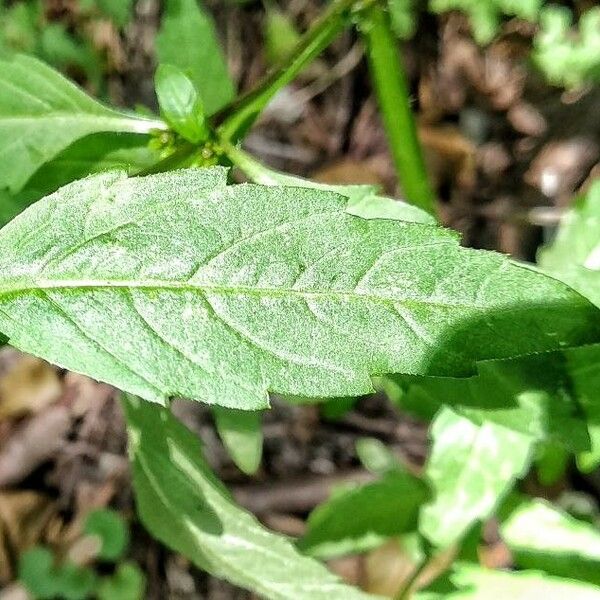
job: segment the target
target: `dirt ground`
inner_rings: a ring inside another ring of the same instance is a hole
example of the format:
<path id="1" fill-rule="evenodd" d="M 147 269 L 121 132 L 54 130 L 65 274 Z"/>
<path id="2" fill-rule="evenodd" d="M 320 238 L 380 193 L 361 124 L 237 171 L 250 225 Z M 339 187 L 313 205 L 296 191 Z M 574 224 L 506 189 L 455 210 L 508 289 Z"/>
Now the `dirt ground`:
<path id="1" fill-rule="evenodd" d="M 500 36 L 484 50 L 473 41 L 466 20 L 456 13 L 437 18 L 423 14 L 415 40 L 402 46 L 402 53 L 409 75 L 420 135 L 438 196 L 444 223 L 462 232 L 464 245 L 501 251 L 532 261 L 540 243 L 551 235 L 560 215 L 575 193 L 600 172 L 600 88 L 569 92 L 549 86 L 525 61 L 532 37 L 531 26 L 519 21 L 506 22 Z M 116 508 L 130 521 L 133 532 L 131 554 L 148 577 L 147 598 L 230 600 L 253 596 L 203 574 L 153 540 L 135 521 L 123 419 L 115 390 L 79 375 L 67 373 L 6 347 L 0 351 L 0 586 L 10 590 L 20 549 L 34 542 L 46 542 L 64 550 L 70 546 L 84 514 L 101 505 Z M 418 471 L 427 454 L 426 425 L 397 412 L 381 395 L 363 399 L 340 420 L 327 420 L 316 406 L 294 406 L 277 399 L 264 420 L 264 460 L 256 477 L 246 477 L 233 465 L 215 433 L 209 411 L 199 404 L 177 402 L 176 413 L 202 438 L 208 460 L 242 505 L 246 506 L 270 527 L 291 535 L 302 533 L 304 517 L 340 481 L 368 479 L 356 456 L 355 443 L 361 437 L 372 436 L 388 443 L 402 460 Z M 246 149 L 276 168 L 330 182 L 377 183 L 400 198 L 359 40 L 347 32 L 296 82 L 278 95 L 247 139 Z M 139 0 L 134 20 L 121 36 L 111 29 L 99 37 L 109 58 L 109 93 L 115 104 L 156 106 L 152 90 L 153 46 L 160 10 L 158 0 Z M 241 90 L 250 88 L 266 69 L 261 30 L 261 3 L 209 2 L 227 51 L 230 69 Z M 368 557 L 339 561 L 334 567 L 350 581 L 379 586 L 381 577 Z M 302 29 L 318 15 L 321 7 L 315 0 L 290 0 L 280 4 Z M 598 497 L 599 478 L 593 474 L 587 479 L 564 480 L 554 489 L 581 488 Z M 47 1 L 49 13 L 57 19 L 68 19 L 69 0 Z M 501 564 L 508 559 L 490 534 L 490 563 Z"/>

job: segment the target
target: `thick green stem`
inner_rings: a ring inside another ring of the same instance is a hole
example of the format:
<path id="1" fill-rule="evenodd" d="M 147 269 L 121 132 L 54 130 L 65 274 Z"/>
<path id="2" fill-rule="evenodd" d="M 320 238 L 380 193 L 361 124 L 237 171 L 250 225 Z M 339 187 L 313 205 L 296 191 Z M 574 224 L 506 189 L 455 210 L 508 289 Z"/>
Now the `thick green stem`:
<path id="1" fill-rule="evenodd" d="M 347 24 L 347 16 L 351 8 L 356 4 L 356 0 L 334 0 L 330 7 L 311 27 L 302 37 L 297 47 L 292 54 L 284 59 L 282 63 L 265 77 L 254 90 L 242 96 L 215 116 L 215 122 L 220 123 L 217 131 L 220 138 L 229 140 L 236 141 L 243 135 L 277 92 L 287 85 L 330 44 Z"/>
<path id="2" fill-rule="evenodd" d="M 360 28 L 366 44 L 370 69 L 395 167 L 405 196 L 405 200 L 433 214 L 436 214 L 434 194 L 428 180 L 421 148 L 417 135 L 415 123 L 410 104 L 408 87 L 405 74 L 397 52 L 397 42 L 390 28 L 389 15 L 379 4 L 373 4 L 361 13 Z"/>

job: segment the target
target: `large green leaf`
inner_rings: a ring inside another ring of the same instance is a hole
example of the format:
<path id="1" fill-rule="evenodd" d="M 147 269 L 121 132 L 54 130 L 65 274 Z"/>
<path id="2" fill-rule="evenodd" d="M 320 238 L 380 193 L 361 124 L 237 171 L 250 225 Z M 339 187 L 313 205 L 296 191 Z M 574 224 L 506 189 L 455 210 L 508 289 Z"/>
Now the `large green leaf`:
<path id="1" fill-rule="evenodd" d="M 154 128 L 164 128 L 164 124 L 160 121 L 118 112 L 108 108 L 92 99 L 76 86 L 45 64 L 29 56 L 19 55 L 0 60 L 0 171 L 0 189 L 7 187 L 14 192 L 20 190 L 34 173 L 45 163 L 51 160 L 76 140 L 93 133 L 112 132 L 147 133 Z"/>
<path id="2" fill-rule="evenodd" d="M 596 526 L 579 520 L 543 500 L 522 500 L 503 523 L 500 530 L 502 538 L 509 548 L 517 565 L 523 568 L 540 569 L 552 575 L 576 578 L 600 585 L 600 532 Z"/>
<path id="3" fill-rule="evenodd" d="M 316 508 L 311 514 L 308 520 L 308 529 L 305 535 L 299 542 L 299 548 L 305 553 L 322 558 L 328 558 L 345 554 L 362 552 L 379 546 L 387 539 L 416 529 L 418 509 L 428 495 L 427 487 L 423 482 L 414 477 L 396 470 L 386 474 L 378 481 L 335 493 L 330 499 Z"/>
<path id="4" fill-rule="evenodd" d="M 390 220 L 366 220 L 346 213 L 346 199 L 330 192 L 307 189 L 244 185 L 227 186 L 225 169 L 192 169 L 128 180 L 123 173 L 100 174 L 74 183 L 31 206 L 0 232 L 0 328 L 15 346 L 75 371 L 82 372 L 153 401 L 164 402 L 171 396 L 183 396 L 236 408 L 257 409 L 267 406 L 267 391 L 313 397 L 361 395 L 372 390 L 371 374 L 398 372 L 445 375 L 470 375 L 478 359 L 532 352 L 596 340 L 600 335 L 600 312 L 566 286 L 494 253 L 460 248 L 455 235 L 438 227 Z"/>
<path id="5" fill-rule="evenodd" d="M 228 493 L 210 470 L 203 459 L 199 440 L 165 410 L 131 397 L 124 397 L 124 403 L 128 425 L 130 458 L 132 462 L 137 508 L 143 523 L 154 536 L 171 548 L 187 557 L 199 567 L 218 577 L 254 591 L 263 597 L 276 600 L 328 600 L 335 598 L 366 600 L 374 597 L 347 586 L 313 559 L 302 556 L 286 538 L 270 532 L 260 525 L 254 517 L 235 505 Z"/>
<path id="6" fill-rule="evenodd" d="M 448 591 L 442 594 L 428 593 L 417 593 L 414 600 L 566 600 L 600 600 L 600 587 L 563 578 L 551 577 L 535 571 L 511 572 L 487 569 L 467 564 L 461 564 L 454 567 L 450 580 L 457 591 Z"/>
<path id="7" fill-rule="evenodd" d="M 209 116 L 234 99 L 235 89 L 227 70 L 227 66 L 220 47 L 212 18 L 204 9 L 200 7 L 197 0 L 166 0 L 160 30 L 156 40 L 156 49 L 159 62 L 176 66 L 190 76 L 201 96 L 205 111 Z"/>
<path id="8" fill-rule="evenodd" d="M 531 437 L 493 423 L 485 422 L 479 426 L 445 407 L 438 414 L 432 425 L 431 433 L 433 445 L 425 473 L 434 491 L 434 499 L 422 509 L 419 522 L 420 532 L 437 546 L 448 546 L 460 539 L 475 522 L 488 518 L 518 477 L 523 475 L 530 462 L 533 441 Z"/>

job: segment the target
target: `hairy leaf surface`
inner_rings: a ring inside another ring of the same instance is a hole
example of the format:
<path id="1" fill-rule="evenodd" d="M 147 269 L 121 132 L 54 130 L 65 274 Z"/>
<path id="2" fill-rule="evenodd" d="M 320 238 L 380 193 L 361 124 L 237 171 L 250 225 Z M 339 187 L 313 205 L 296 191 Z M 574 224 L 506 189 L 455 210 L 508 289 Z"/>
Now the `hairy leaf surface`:
<path id="1" fill-rule="evenodd" d="M 335 598 L 354 600 L 372 600 L 376 598 L 344 584 L 315 560 L 301 555 L 286 538 L 268 531 L 250 514 L 238 507 L 204 461 L 198 439 L 167 411 L 130 397 L 124 397 L 128 425 L 130 458 L 132 462 L 137 507 L 142 521 L 154 536 L 171 548 L 189 558 L 196 565 L 212 574 L 273 600 L 328 600 Z"/>
<path id="2" fill-rule="evenodd" d="M 355 217 L 346 212 L 347 199 L 327 191 L 252 185 L 225 186 L 225 169 L 192 169 L 129 180 L 119 172 L 99 175 L 73 183 L 30 207 L 0 232 L 0 328 L 18 348 L 159 403 L 178 395 L 236 408 L 253 409 L 267 407 L 267 392 L 315 397 L 360 395 L 372 391 L 371 374 L 396 372 L 460 376 L 472 373 L 477 360 L 533 352 L 590 341 L 599 338 L 599 311 L 564 285 L 516 264 L 497 254 L 460 248 L 453 233 L 423 224 Z"/>
<path id="3" fill-rule="evenodd" d="M 301 187 L 333 192 L 348 198 L 347 210 L 352 214 L 365 218 L 382 218 L 430 224 L 436 224 L 436 218 L 426 211 L 409 203 L 379 195 L 379 187 L 371 184 L 347 185 L 336 185 L 319 182 L 277 171 L 264 165 L 237 147 L 233 146 L 226 149 L 226 153 L 232 162 L 238 167 L 255 183 L 268 186 Z"/>
<path id="4" fill-rule="evenodd" d="M 0 165 L 0 189 L 7 187 L 12 191 L 19 191 L 32 175 L 45 163 L 52 159 L 76 140 L 93 133 L 104 132 L 148 133 L 152 128 L 164 128 L 163 122 L 118 112 L 108 108 L 89 97 L 80 89 L 57 72 L 33 57 L 18 55 L 5 59 L 0 59 Z"/>

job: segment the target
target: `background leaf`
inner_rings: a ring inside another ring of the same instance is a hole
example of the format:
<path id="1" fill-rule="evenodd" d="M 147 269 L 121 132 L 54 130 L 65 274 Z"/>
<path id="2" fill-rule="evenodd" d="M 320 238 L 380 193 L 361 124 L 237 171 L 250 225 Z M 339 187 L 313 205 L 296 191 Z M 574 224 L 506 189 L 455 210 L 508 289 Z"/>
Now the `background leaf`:
<path id="1" fill-rule="evenodd" d="M 0 159 L 2 166 L 0 173 L 0 188 L 8 187 L 12 192 L 19 191 L 36 171 L 45 163 L 51 160 L 75 141 L 90 134 L 100 132 L 115 132 L 148 133 L 151 129 L 164 127 L 161 122 L 118 112 L 105 107 L 88 96 L 81 90 L 54 70 L 32 57 L 21 55 L 6 59 L 0 59 Z"/>
<path id="2" fill-rule="evenodd" d="M 595 414 L 600 401 L 597 385 L 600 381 L 600 345 L 590 346 L 499 361 L 483 361 L 478 364 L 478 376 L 465 379 L 396 376 L 384 380 L 383 385 L 393 402 L 425 419 L 431 419 L 442 405 L 451 405 L 455 411 L 479 424 L 489 421 L 528 435 L 538 441 L 556 441 L 576 453 L 590 450 L 589 426 L 597 421 Z"/>
<path id="3" fill-rule="evenodd" d="M 136 563 L 120 563 L 113 575 L 103 577 L 98 585 L 96 592 L 98 600 L 140 600 L 144 597 L 145 579 L 144 575 Z"/>
<path id="4" fill-rule="evenodd" d="M 213 407 L 213 413 L 216 427 L 220 437 L 234 462 L 243 473 L 250 474 L 255 473 L 260 465 L 262 454 L 263 440 L 260 411 L 246 411 L 217 407 Z"/>
<path id="5" fill-rule="evenodd" d="M 589 191 L 575 202 L 573 206 L 562 219 L 557 235 L 554 241 L 539 252 L 538 261 L 543 270 L 571 286 L 600 307 L 600 180 L 596 180 L 590 187 Z"/>
<path id="6" fill-rule="evenodd" d="M 313 510 L 308 519 L 308 530 L 299 543 L 299 548 L 310 555 L 325 559 L 346 554 L 360 553 L 379 546 L 387 539 L 416 529 L 418 509 L 428 495 L 427 487 L 422 481 L 406 473 L 397 470 L 387 473 L 378 481 L 335 493 L 330 499 Z"/>
<path id="7" fill-rule="evenodd" d="M 578 520 L 542 499 L 523 499 L 504 521 L 500 529 L 501 537 L 507 545 L 517 565 L 522 568 L 543 570 L 548 574 L 584 580 L 600 586 L 600 533 L 595 525 Z"/>
<path id="8" fill-rule="evenodd" d="M 344 584 L 317 562 L 298 553 L 290 541 L 263 528 L 254 517 L 234 504 L 229 495 L 204 462 L 198 439 L 165 410 L 126 395 L 124 402 L 128 426 L 130 455 L 132 463 L 137 506 L 141 519 L 152 535 L 208 572 L 273 600 L 328 600 L 335 598 L 366 600 L 374 597 Z"/>
<path id="9" fill-rule="evenodd" d="M 156 40 L 156 49 L 159 62 L 176 66 L 186 73 L 194 83 L 200 94 L 207 115 L 211 115 L 231 101 L 235 95 L 235 89 L 228 73 L 227 66 L 220 47 L 212 18 L 195 0 L 166 0 L 160 30 Z"/>
<path id="10" fill-rule="evenodd" d="M 598 587 L 566 579 L 551 577 L 538 572 L 510 572 L 487 569 L 465 564 L 456 565 L 451 576 L 451 581 L 459 590 L 441 594 L 419 593 L 415 595 L 415 600 L 489 600 L 491 596 L 496 600 L 538 600 L 542 598 L 546 600 L 564 600 L 568 599 L 587 600 L 600 600 L 600 591 Z"/>
<path id="11" fill-rule="evenodd" d="M 530 462 L 532 446 L 532 438 L 487 421 L 479 426 L 445 407 L 439 413 L 431 426 L 432 448 L 426 467 L 425 475 L 431 486 L 434 494 L 433 500 L 422 508 L 419 521 L 419 531 L 436 546 L 448 546 L 457 541 L 477 522 L 487 519 L 518 478 L 523 475 Z"/>
<path id="12" fill-rule="evenodd" d="M 122 517 L 118 512 L 108 509 L 98 509 L 88 514 L 84 523 L 83 532 L 87 535 L 97 536 L 101 541 L 101 546 L 98 556 L 102 559 L 110 561 L 115 561 L 120 558 L 125 551 L 129 543 L 129 531 Z"/>

